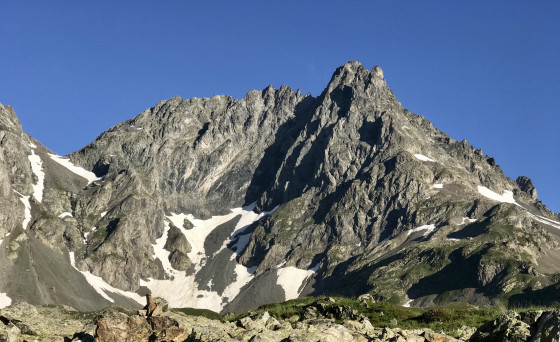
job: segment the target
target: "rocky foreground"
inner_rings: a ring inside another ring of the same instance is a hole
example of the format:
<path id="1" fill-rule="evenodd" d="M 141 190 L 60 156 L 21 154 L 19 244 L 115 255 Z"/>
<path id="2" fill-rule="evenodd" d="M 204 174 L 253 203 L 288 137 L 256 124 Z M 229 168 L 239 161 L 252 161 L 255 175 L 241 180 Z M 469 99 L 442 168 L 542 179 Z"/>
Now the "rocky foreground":
<path id="1" fill-rule="evenodd" d="M 235 317 L 231 315 L 213 319 L 197 315 L 188 315 L 175 310 L 167 310 L 167 302 L 157 299 L 143 309 L 135 312 L 118 307 L 111 307 L 98 312 L 79 312 L 64 306 L 35 306 L 25 303 L 19 303 L 0 311 L 0 341 L 94 341 L 98 342 L 135 341 L 351 341 L 440 342 L 463 341 L 560 341 L 560 311 L 507 312 L 477 329 L 473 327 L 463 326 L 449 334 L 426 327 L 411 329 L 400 329 L 398 321 L 394 320 L 386 327 L 375 327 L 369 318 L 348 306 L 337 304 L 334 299 L 329 298 L 305 307 L 303 314 L 294 314 L 286 318 L 277 318 L 267 311 L 255 311 Z"/>

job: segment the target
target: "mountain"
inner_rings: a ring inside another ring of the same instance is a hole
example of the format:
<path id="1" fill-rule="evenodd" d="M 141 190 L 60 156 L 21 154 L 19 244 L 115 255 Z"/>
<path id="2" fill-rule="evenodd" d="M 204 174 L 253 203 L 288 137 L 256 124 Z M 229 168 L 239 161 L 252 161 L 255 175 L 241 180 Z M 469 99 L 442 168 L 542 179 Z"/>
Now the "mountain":
<path id="1" fill-rule="evenodd" d="M 242 99 L 220 96 L 198 99 L 171 98 L 104 132 L 95 141 L 63 159 L 23 132 L 11 107 L 0 106 L 0 193 L 0 236 L 4 236 L 0 250 L 1 268 L 0 290 L 5 302 L 60 303 L 83 309 L 96 309 L 115 303 L 127 306 L 140 306 L 147 291 L 166 299 L 174 307 L 196 307 L 222 312 L 250 310 L 264 303 L 316 295 L 356 296 L 366 293 L 398 304 L 420 306 L 460 301 L 476 304 L 523 304 L 560 301 L 556 290 L 560 285 L 560 218 L 540 202 L 531 180 L 523 176 L 514 181 L 505 176 L 496 161 L 464 141 L 456 141 L 434 127 L 428 120 L 405 109 L 389 88 L 380 67 L 368 70 L 357 62 L 349 62 L 337 69 L 322 94 L 316 98 L 285 87 L 251 91 Z"/>

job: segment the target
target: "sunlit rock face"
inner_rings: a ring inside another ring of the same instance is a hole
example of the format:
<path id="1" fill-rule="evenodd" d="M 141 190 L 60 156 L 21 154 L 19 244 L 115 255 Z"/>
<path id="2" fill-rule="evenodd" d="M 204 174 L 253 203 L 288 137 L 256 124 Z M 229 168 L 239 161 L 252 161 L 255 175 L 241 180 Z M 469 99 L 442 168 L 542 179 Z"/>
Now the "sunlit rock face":
<path id="1" fill-rule="evenodd" d="M 11 107 L 0 106 L 0 227 L 2 272 L 13 276 L 0 279 L 0 293 L 13 302 L 26 301 L 36 304 L 60 303 L 83 309 L 96 309 L 114 303 L 133 307 L 142 305 L 145 292 L 165 298 L 172 307 L 196 307 L 225 312 L 252 309 L 262 304 L 310 295 L 334 294 L 354 296 L 369 292 L 377 298 L 414 306 L 460 301 L 478 304 L 532 301 L 538 291 L 547 291 L 558 283 L 560 255 L 557 251 L 560 226 L 559 219 L 537 200 L 536 190 L 528 177 L 519 177 L 516 182 L 506 177 L 495 160 L 463 141 L 456 141 L 434 127 L 428 120 L 405 109 L 390 90 L 380 67 L 369 70 L 356 61 L 338 67 L 322 94 L 316 98 L 285 87 L 250 91 L 242 100 L 226 96 L 186 99 L 176 97 L 159 103 L 130 120 L 112 127 L 84 148 L 66 157 L 57 156 L 23 132 Z"/>

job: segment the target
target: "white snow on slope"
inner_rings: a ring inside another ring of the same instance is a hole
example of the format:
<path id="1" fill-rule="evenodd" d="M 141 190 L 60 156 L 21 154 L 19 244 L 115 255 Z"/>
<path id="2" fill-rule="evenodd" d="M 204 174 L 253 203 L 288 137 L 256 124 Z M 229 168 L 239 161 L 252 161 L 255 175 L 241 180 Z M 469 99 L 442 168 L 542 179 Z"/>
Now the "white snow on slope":
<path id="1" fill-rule="evenodd" d="M 510 203 L 518 205 L 515 201 L 513 197 L 513 192 L 505 189 L 502 195 L 500 195 L 487 188 L 483 186 L 478 186 L 478 192 L 485 197 L 496 201 Z"/>
<path id="2" fill-rule="evenodd" d="M 420 160 L 423 161 L 431 162 L 435 162 L 436 161 L 424 155 L 420 154 L 414 154 L 414 158 L 415 157 Z"/>
<path id="3" fill-rule="evenodd" d="M 143 306 L 145 303 L 145 298 L 133 292 L 125 291 L 115 288 L 107 283 L 100 277 L 94 275 L 87 271 L 80 271 L 75 265 L 74 252 L 69 252 L 69 255 L 71 266 L 83 275 L 86 279 L 89 284 L 93 287 L 96 292 L 106 299 L 112 303 L 114 303 L 114 299 L 110 297 L 107 292 L 112 293 L 116 293 L 134 300 Z"/>
<path id="4" fill-rule="evenodd" d="M 54 154 L 49 154 L 50 158 L 74 173 L 88 180 L 88 184 L 94 181 L 101 179 L 93 173 L 73 164 L 68 158 L 64 158 L 58 155 Z"/>
<path id="5" fill-rule="evenodd" d="M 424 230 L 426 230 L 426 232 L 422 235 L 425 236 L 430 233 L 435 229 L 435 224 L 431 224 L 429 225 L 425 225 L 412 229 L 408 230 L 407 235 L 408 236 L 409 236 L 413 233 Z"/>
<path id="6" fill-rule="evenodd" d="M 243 251 L 248 244 L 250 240 L 252 233 L 243 234 L 248 227 L 253 223 L 261 219 L 262 217 L 270 215 L 276 211 L 279 207 L 278 205 L 270 211 L 261 213 L 262 214 L 256 214 L 252 211 L 256 205 L 256 202 L 243 209 L 249 211 L 243 215 L 237 224 L 229 240 L 229 241 L 233 241 L 237 240 L 236 244 L 234 245 L 235 251 L 231 258 L 232 260 Z M 227 247 L 227 239 L 222 246 L 220 251 Z"/>
<path id="7" fill-rule="evenodd" d="M 529 213 L 528 213 L 531 218 L 537 221 L 554 227 L 555 228 L 560 229 L 560 222 L 559 222 L 552 220 L 540 215 L 536 215 Z"/>
<path id="8" fill-rule="evenodd" d="M 42 169 L 42 161 L 39 155 L 35 154 L 33 149 L 31 151 L 31 155 L 27 156 L 31 164 L 32 171 L 36 175 L 37 179 L 37 183 L 32 185 L 33 191 L 33 195 L 38 202 L 42 202 L 43 193 L 44 189 L 44 184 L 45 174 Z"/>
<path id="9" fill-rule="evenodd" d="M 107 211 L 103 212 L 100 214 L 101 219 L 102 218 L 107 214 Z"/>
<path id="10" fill-rule="evenodd" d="M 84 236 L 83 240 L 84 244 L 87 244 L 87 240 L 88 236 L 92 233 L 96 233 L 95 232 L 97 229 L 97 227 L 92 227 L 91 232 L 84 232 L 83 236 Z"/>
<path id="11" fill-rule="evenodd" d="M 11 305 L 12 301 L 11 298 L 8 297 L 6 293 L 0 293 L 0 309 L 2 309 Z"/>
<path id="12" fill-rule="evenodd" d="M 456 225 L 461 225 L 469 223 L 475 222 L 478 220 L 476 219 L 472 219 L 468 217 L 463 217 L 461 222 Z"/>
<path id="13" fill-rule="evenodd" d="M 25 196 L 17 191 L 15 190 L 14 190 L 20 197 L 21 202 L 24 204 L 24 219 L 22 223 L 22 227 L 25 231 L 27 227 L 31 220 L 31 208 L 29 200 L 30 196 Z"/>
<path id="14" fill-rule="evenodd" d="M 199 285 L 195 280 L 195 276 L 191 275 L 187 276 L 185 272 L 180 272 L 173 269 L 173 278 L 161 280 L 155 279 L 141 280 L 139 285 L 148 287 L 154 296 L 162 297 L 166 299 L 171 307 L 189 307 L 209 309 L 218 312 L 222 310 L 224 305 L 222 298 L 217 292 L 197 289 Z M 250 270 L 241 265 L 236 265 L 234 270 L 236 274 L 236 281 L 230 284 L 225 290 L 223 295 L 231 300 L 238 294 L 240 289 L 251 280 L 253 276 Z"/>
<path id="15" fill-rule="evenodd" d="M 439 183 L 437 184 L 433 184 L 433 188 L 437 188 L 439 189 L 443 188 L 443 184 Z"/>
<path id="16" fill-rule="evenodd" d="M 277 276 L 277 285 L 280 285 L 283 289 L 285 293 L 285 300 L 289 300 L 293 299 L 298 298 L 301 292 L 305 286 L 305 281 L 311 276 L 315 273 L 318 268 L 319 264 L 312 269 L 306 270 L 299 269 L 293 266 L 283 267 L 276 270 Z"/>
<path id="17" fill-rule="evenodd" d="M 275 266 L 275 268 L 278 268 L 276 269 L 283 267 L 287 262 L 287 261 L 285 258 L 281 263 Z"/>
<path id="18" fill-rule="evenodd" d="M 278 207 L 275 208 L 269 212 L 265 212 L 258 214 L 253 212 L 256 203 L 244 207 L 231 209 L 231 213 L 223 216 L 215 216 L 205 220 L 195 219 L 193 215 L 177 214 L 172 213 L 168 218 L 174 225 L 181 229 L 191 246 L 191 251 L 187 255 L 195 265 L 199 264 L 204 257 L 204 242 L 209 234 L 217 227 L 235 218 L 236 216 L 241 215 L 240 219 L 236 225 L 230 239 L 225 241 L 217 253 L 226 248 L 229 242 L 239 237 L 242 241 L 237 243 L 237 253 L 241 252 L 245 247 L 249 237 L 239 235 L 250 225 L 261 218 L 274 212 Z M 185 219 L 189 220 L 194 227 L 188 230 L 183 227 Z"/>
<path id="19" fill-rule="evenodd" d="M 164 271 L 168 276 L 175 275 L 175 271 L 172 267 L 170 263 L 169 258 L 170 252 L 164 249 L 164 246 L 167 240 L 168 236 L 169 226 L 169 222 L 165 221 L 164 224 L 164 232 L 160 238 L 156 239 L 156 244 L 152 245 L 154 250 L 154 259 L 158 258 L 161 262 L 163 266 Z"/>
<path id="20" fill-rule="evenodd" d="M 411 304 L 414 300 L 415 299 L 410 299 L 402 306 L 405 307 L 409 308 L 411 305 Z"/>
<path id="21" fill-rule="evenodd" d="M 227 247 L 230 242 L 236 241 L 232 248 L 236 249 L 235 250 L 230 259 L 232 260 L 243 251 L 249 242 L 251 237 L 252 233 L 243 234 L 248 227 L 253 223 L 259 220 L 263 217 L 271 214 L 277 210 L 280 206 L 277 206 L 270 211 L 257 214 L 253 212 L 254 207 L 256 206 L 256 202 L 242 208 L 241 217 L 228 240 L 225 240 L 220 248 L 214 255 L 218 254 Z"/>
<path id="22" fill-rule="evenodd" d="M 170 253 L 166 251 L 159 251 L 158 255 L 166 271 L 173 278 L 160 280 L 156 279 L 141 280 L 139 285 L 148 287 L 154 296 L 162 297 L 166 299 L 171 307 L 187 307 L 202 308 L 220 312 L 223 308 L 225 304 L 223 298 L 217 292 L 198 289 L 199 285 L 195 280 L 195 275 L 186 275 L 186 272 L 174 270 L 166 257 Z M 240 264 L 236 264 L 234 271 L 236 275 L 236 280 L 227 286 L 223 293 L 223 297 L 231 300 L 239 294 L 241 288 L 245 285 L 252 279 L 255 268 L 249 269 Z"/>
<path id="23" fill-rule="evenodd" d="M 69 212 L 64 212 L 62 213 L 57 217 L 62 218 L 69 217 L 73 217 L 73 215 Z"/>
<path id="24" fill-rule="evenodd" d="M 236 244 L 240 249 L 236 250 L 239 252 L 246 246 L 242 246 L 247 235 L 247 241 L 251 234 L 239 235 L 251 224 L 265 215 L 269 215 L 272 211 L 259 214 L 252 212 L 256 204 L 252 204 L 246 207 L 232 209 L 230 214 L 212 217 L 206 220 L 195 219 L 193 215 L 178 214 L 173 213 L 165 218 L 180 229 L 191 245 L 191 250 L 187 255 L 194 265 L 194 274 L 187 276 L 186 272 L 174 270 L 169 261 L 169 251 L 163 250 L 167 237 L 170 223 L 166 220 L 164 233 L 153 246 L 155 255 L 162 263 L 164 269 L 170 279 L 159 280 L 155 279 L 141 280 L 140 285 L 148 287 L 154 296 L 164 297 L 169 302 L 171 307 L 191 307 L 208 309 L 219 312 L 226 305 L 225 298 L 230 301 L 238 295 L 242 287 L 253 279 L 256 267 L 249 268 L 237 263 L 234 268 L 236 279 L 233 283 L 229 284 L 221 295 L 214 291 L 201 290 L 195 280 L 196 273 L 200 271 L 207 259 L 204 248 L 204 243 L 209 234 L 219 226 L 241 215 L 240 219 L 237 223 L 231 236 L 222 244 L 220 251 L 226 248 L 229 242 L 241 237 Z M 184 226 L 185 219 L 192 223 L 193 228 L 187 230 Z"/>
<path id="25" fill-rule="evenodd" d="M 526 210 L 524 207 L 517 203 L 513 197 L 513 193 L 511 191 L 505 190 L 503 194 L 499 195 L 485 187 L 481 186 L 478 186 L 479 193 L 488 198 L 501 202 L 511 203 L 516 205 Z M 534 220 L 551 226 L 555 228 L 560 229 L 560 222 L 552 220 L 543 216 L 533 214 L 527 211 L 528 215 Z"/>
<path id="26" fill-rule="evenodd" d="M 235 267 L 236 281 L 228 286 L 224 291 L 222 295 L 223 298 L 228 298 L 228 301 L 232 301 L 240 292 L 242 287 L 249 283 L 253 279 L 257 266 L 249 268 L 246 267 L 241 264 L 236 264 Z M 224 305 L 220 306 L 223 308 Z"/>

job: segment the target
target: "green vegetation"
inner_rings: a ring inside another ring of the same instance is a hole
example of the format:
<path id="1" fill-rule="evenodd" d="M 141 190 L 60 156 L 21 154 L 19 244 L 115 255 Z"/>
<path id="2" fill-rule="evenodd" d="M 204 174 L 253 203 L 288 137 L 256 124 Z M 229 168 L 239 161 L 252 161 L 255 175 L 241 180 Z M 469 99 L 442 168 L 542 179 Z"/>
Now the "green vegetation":
<path id="1" fill-rule="evenodd" d="M 178 312 L 191 316 L 201 316 L 210 319 L 218 320 L 222 319 L 222 315 L 213 311 L 205 309 L 187 308 L 178 308 L 176 309 L 170 309 L 171 311 Z"/>
<path id="2" fill-rule="evenodd" d="M 386 327 L 406 329 L 428 328 L 438 331 L 443 331 L 448 334 L 453 334 L 463 326 L 477 327 L 500 316 L 505 311 L 497 307 L 478 307 L 462 303 L 455 303 L 435 308 L 407 308 L 387 302 L 370 302 L 347 298 L 335 297 L 321 297 L 317 298 L 307 298 L 297 299 L 281 303 L 263 305 L 256 310 L 257 313 L 267 311 L 274 317 L 278 319 L 289 319 L 296 315 L 303 319 L 307 311 L 312 307 L 318 308 L 317 312 L 325 314 L 328 318 L 328 312 L 336 312 L 336 308 L 345 308 L 347 312 L 352 312 L 367 317 L 374 327 Z M 225 320 L 233 321 L 256 312 L 237 315 L 226 315 Z M 334 317 L 340 323 L 344 320 Z"/>

